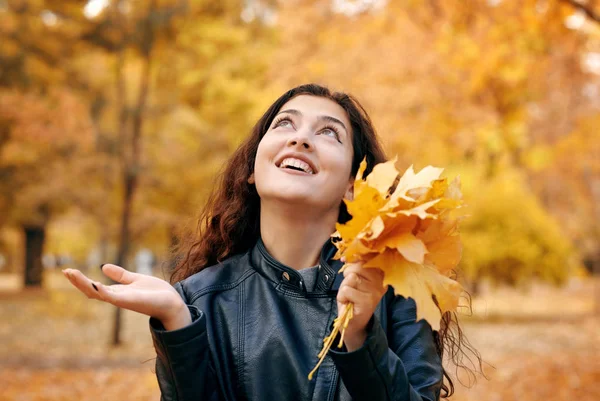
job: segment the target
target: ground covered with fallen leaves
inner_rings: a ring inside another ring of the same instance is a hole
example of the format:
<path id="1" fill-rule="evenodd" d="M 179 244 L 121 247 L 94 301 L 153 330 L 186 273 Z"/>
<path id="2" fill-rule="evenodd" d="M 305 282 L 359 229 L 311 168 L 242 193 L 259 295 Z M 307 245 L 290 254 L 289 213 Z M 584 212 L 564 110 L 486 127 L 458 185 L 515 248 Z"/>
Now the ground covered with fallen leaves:
<path id="1" fill-rule="evenodd" d="M 15 277 L 0 274 L 0 401 L 26 401 L 159 400 L 160 394 L 154 373 L 154 355 L 146 317 L 128 312 L 123 313 L 123 345 L 116 348 L 109 347 L 114 308 L 86 298 L 69 286 L 59 274 L 49 273 L 46 277 L 46 288 L 41 291 L 21 291 L 13 285 Z M 469 389 L 456 382 L 456 394 L 450 399 L 458 401 L 595 401 L 600 399 L 600 320 L 598 302 L 599 280 L 575 279 L 561 289 L 536 284 L 526 292 L 507 289 L 490 289 L 473 301 L 474 317 L 463 317 L 464 332 L 485 358 L 484 369 L 488 378 L 478 377 L 476 384 Z M 463 383 L 469 379 L 459 373 Z"/>

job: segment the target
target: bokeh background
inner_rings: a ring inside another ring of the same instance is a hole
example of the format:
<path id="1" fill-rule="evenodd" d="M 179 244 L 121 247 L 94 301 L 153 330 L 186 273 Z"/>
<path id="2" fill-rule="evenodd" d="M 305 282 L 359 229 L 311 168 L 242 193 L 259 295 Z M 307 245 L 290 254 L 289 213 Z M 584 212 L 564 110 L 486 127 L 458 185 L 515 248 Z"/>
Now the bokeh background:
<path id="1" fill-rule="evenodd" d="M 501 401 L 600 400 L 600 66 L 600 0 L 189 0 L 0 0 L 0 400 L 159 400 L 147 317 L 125 311 L 117 319 L 114 307 L 85 299 L 61 276 L 60 269 L 72 266 L 100 281 L 99 263 L 116 262 L 131 270 L 167 278 L 164 267 L 169 250 L 186 227 L 191 227 L 217 172 L 267 106 L 286 90 L 301 83 L 316 82 L 354 94 L 370 113 L 390 155 L 398 155 L 398 168 L 443 166 L 447 177 L 460 175 L 470 216 L 462 226 L 464 249 L 459 279 L 472 295 L 472 311 L 459 314 L 465 334 L 483 356 L 485 376 L 472 377 L 448 365 L 457 382 L 455 401 Z"/>

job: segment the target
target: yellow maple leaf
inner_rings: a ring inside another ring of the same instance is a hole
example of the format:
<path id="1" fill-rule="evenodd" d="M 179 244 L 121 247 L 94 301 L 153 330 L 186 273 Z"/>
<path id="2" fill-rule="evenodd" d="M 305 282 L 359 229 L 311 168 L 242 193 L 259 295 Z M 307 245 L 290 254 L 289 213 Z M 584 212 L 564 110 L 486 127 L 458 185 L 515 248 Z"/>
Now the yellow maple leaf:
<path id="1" fill-rule="evenodd" d="M 425 255 L 428 251 L 423 241 L 418 238 L 410 232 L 406 232 L 390 238 L 386 241 L 386 247 L 388 248 L 397 250 L 404 259 L 410 262 L 421 264 L 425 263 L 424 262 Z"/>
<path id="2" fill-rule="evenodd" d="M 336 224 L 335 244 L 338 249 L 337 257 L 345 257 L 347 263 L 361 262 L 364 268 L 380 268 L 384 273 L 384 285 L 392 286 L 396 295 L 414 299 L 417 309 L 417 320 L 424 319 L 430 324 L 433 330 L 439 330 L 442 315 L 457 308 L 462 288 L 459 283 L 450 278 L 452 271 L 460 261 L 462 248 L 458 231 L 459 218 L 451 218 L 451 212 L 462 206 L 462 195 L 458 176 L 449 184 L 447 178 L 439 178 L 444 169 L 428 166 L 415 174 L 412 164 L 402 176 L 397 171 L 394 160 L 376 165 L 367 177 L 363 178 L 366 162 L 361 163 L 354 185 L 354 199 L 345 201 L 352 218 L 346 224 Z M 320 361 L 309 375 L 309 379 L 323 360 L 337 334 L 341 332 L 340 347 L 343 342 L 344 332 L 353 314 L 353 305 L 349 304 L 342 315 L 335 319 L 333 332 L 324 340 L 324 347 L 319 355 Z"/>
<path id="3" fill-rule="evenodd" d="M 398 175 L 398 172 L 395 166 L 396 158 L 393 159 L 393 160 L 375 165 L 372 172 L 366 177 L 366 183 L 369 187 L 377 189 L 379 193 L 385 196 L 394 183 Z"/>
<path id="4" fill-rule="evenodd" d="M 427 243 L 426 247 L 428 251 L 424 258 L 424 262 L 435 266 L 440 274 L 448 276 L 451 271 L 457 266 L 460 261 L 462 254 L 462 245 L 458 234 L 453 236 L 447 236 L 443 237 L 438 240 Z"/>
<path id="5" fill-rule="evenodd" d="M 385 203 L 385 199 L 380 194 L 377 190 L 371 187 L 366 187 L 360 191 L 359 195 L 354 197 L 354 201 L 345 201 L 347 206 L 348 211 L 353 218 L 345 224 L 336 224 L 336 228 L 342 238 L 356 238 L 361 232 L 365 231 L 368 225 L 378 213 L 377 212 L 380 207 Z"/>
<path id="6" fill-rule="evenodd" d="M 397 198 L 403 198 L 410 201 L 414 201 L 412 197 L 407 196 L 407 192 L 412 189 L 425 187 L 430 189 L 432 181 L 437 179 L 443 171 L 443 169 L 430 166 L 426 167 L 416 174 L 414 172 L 412 164 L 400 179 L 398 185 L 392 194 L 391 198 L 391 202 L 397 202 Z"/>
<path id="7" fill-rule="evenodd" d="M 442 313 L 456 309 L 462 288 L 457 282 L 442 275 L 433 266 L 410 262 L 397 252 L 387 250 L 363 264 L 363 268 L 378 268 L 384 271 L 384 285 L 390 285 L 394 288 L 395 294 L 414 299 L 417 309 L 417 320 L 425 319 L 431 326 L 433 330 L 439 330 Z"/>

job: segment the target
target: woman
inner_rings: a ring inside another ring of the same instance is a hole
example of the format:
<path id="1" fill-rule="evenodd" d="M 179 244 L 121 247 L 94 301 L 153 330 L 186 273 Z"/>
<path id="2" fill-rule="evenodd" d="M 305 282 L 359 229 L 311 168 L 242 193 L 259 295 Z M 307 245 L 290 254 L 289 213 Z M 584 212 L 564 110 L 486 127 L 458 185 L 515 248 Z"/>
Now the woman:
<path id="1" fill-rule="evenodd" d="M 342 199 L 351 199 L 354 178 L 361 160 L 367 158 L 367 175 L 376 164 L 386 160 L 367 113 L 354 98 L 313 84 L 300 86 L 285 93 L 262 115 L 251 135 L 232 156 L 201 217 L 198 237 L 183 245 L 186 252 L 170 277 L 175 286 L 157 278 L 135 274 L 114 265 L 103 265 L 103 273 L 121 284 L 107 286 L 89 280 L 77 270 L 67 269 L 65 273 L 72 283 L 89 297 L 150 316 L 150 327 L 157 354 L 156 371 L 163 400 L 439 400 L 441 390 L 451 393 L 443 382 L 444 372 L 441 361 L 445 335 L 435 334 L 424 320 L 417 321 L 414 300 L 394 296 L 392 288 L 384 288 L 382 271 L 353 265 L 338 275 L 342 262 L 331 259 L 336 250 L 330 239 L 337 223 L 350 219 Z M 345 335 L 343 348 L 333 348 L 311 381 L 306 377 L 318 360 L 317 356 L 335 318 L 348 302 L 354 303 L 354 317 Z"/>

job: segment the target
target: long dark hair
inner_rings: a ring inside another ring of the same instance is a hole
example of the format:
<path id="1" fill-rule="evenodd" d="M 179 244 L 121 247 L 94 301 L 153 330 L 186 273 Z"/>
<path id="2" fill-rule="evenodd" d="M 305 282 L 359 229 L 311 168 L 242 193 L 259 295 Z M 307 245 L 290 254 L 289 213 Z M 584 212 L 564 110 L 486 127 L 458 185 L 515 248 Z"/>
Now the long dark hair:
<path id="1" fill-rule="evenodd" d="M 216 185 L 199 217 L 196 233 L 185 237 L 174 252 L 181 257 L 176 263 L 170 278 L 171 284 L 180 281 L 208 267 L 216 264 L 234 255 L 248 251 L 259 239 L 260 200 L 254 184 L 247 182 L 253 172 L 256 154 L 260 142 L 283 105 L 296 96 L 301 95 L 309 95 L 321 97 L 334 101 L 344 109 L 348 116 L 352 129 L 353 159 L 351 173 L 355 177 L 362 159 L 366 159 L 367 165 L 364 176 L 369 174 L 376 164 L 386 161 L 386 157 L 367 112 L 357 100 L 349 94 L 331 91 L 327 88 L 316 84 L 305 84 L 289 90 L 275 101 L 258 121 L 249 136 L 232 155 L 219 177 Z M 453 360 L 458 361 L 456 351 L 465 340 L 458 326 L 458 322 L 449 315 L 445 315 L 442 321 L 442 328 L 439 333 L 434 333 L 438 354 L 443 358 L 444 344 L 450 344 Z M 348 213 L 345 204 L 341 201 L 338 221 L 343 224 L 351 217 Z M 445 397 L 452 395 L 454 386 L 445 369 L 444 374 L 449 383 L 449 388 L 444 382 L 442 388 Z M 457 338 L 450 326 L 455 320 L 459 335 Z"/>
<path id="2" fill-rule="evenodd" d="M 209 266 L 214 265 L 229 257 L 246 251 L 255 244 L 259 237 L 260 204 L 259 197 L 254 184 L 249 184 L 248 179 L 254 171 L 255 156 L 260 142 L 283 105 L 296 96 L 301 95 L 311 95 L 329 99 L 340 105 L 346 112 L 352 127 L 353 154 L 352 175 L 356 175 L 361 161 L 366 157 L 368 174 L 375 165 L 386 160 L 385 156 L 368 114 L 356 99 L 345 93 L 331 92 L 328 88 L 314 84 L 306 84 L 289 90 L 275 101 L 258 121 L 247 139 L 239 147 L 228 161 L 199 218 L 196 235 L 189 236 L 187 242 L 182 242 L 178 248 L 185 253 L 185 257 L 177 264 L 171 276 L 172 283 L 182 280 Z M 342 201 L 338 220 L 342 223 L 350 218 Z"/>

